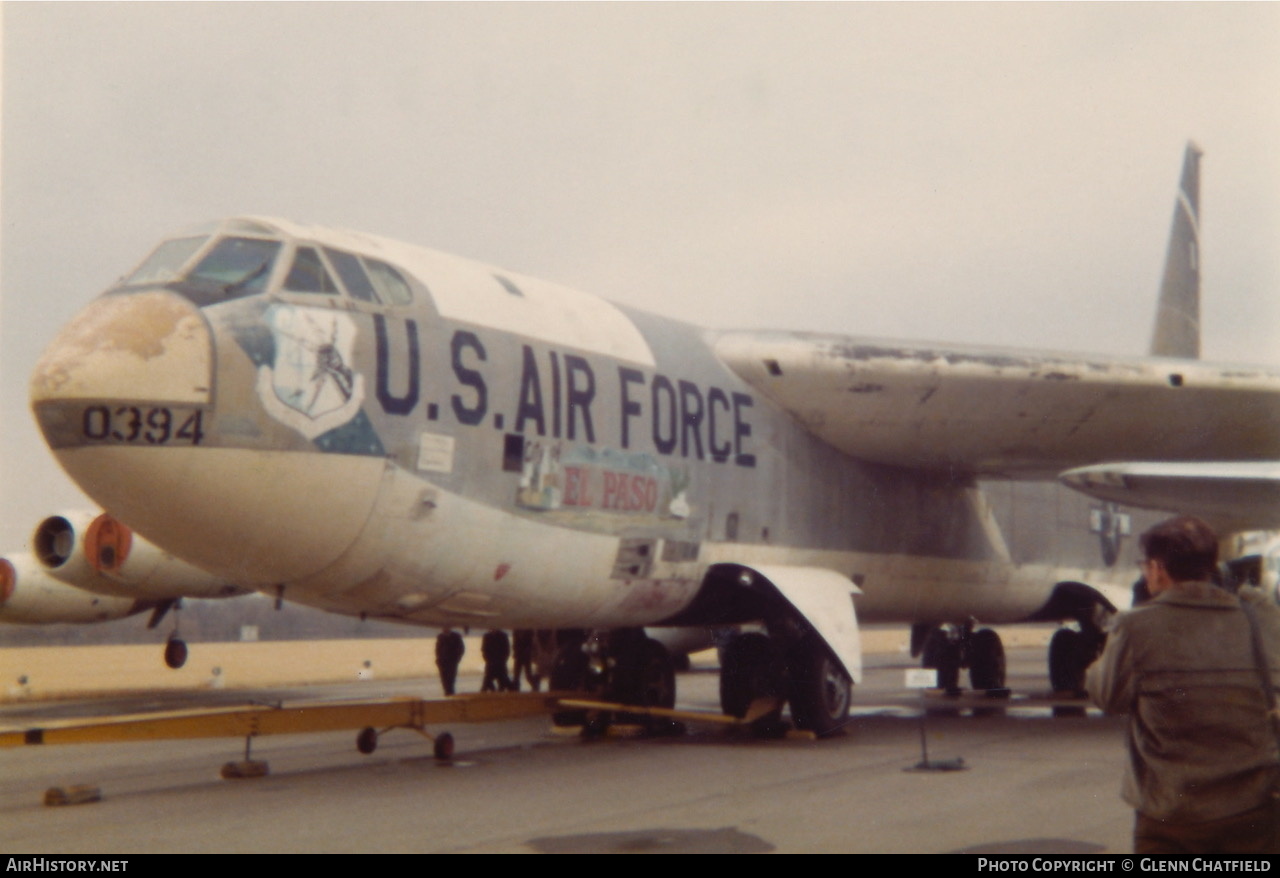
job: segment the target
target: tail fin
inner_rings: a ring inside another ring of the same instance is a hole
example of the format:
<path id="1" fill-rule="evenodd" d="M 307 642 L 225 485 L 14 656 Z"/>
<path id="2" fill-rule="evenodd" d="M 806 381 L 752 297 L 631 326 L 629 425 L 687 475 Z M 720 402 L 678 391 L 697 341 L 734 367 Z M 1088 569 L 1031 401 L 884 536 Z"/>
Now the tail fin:
<path id="1" fill-rule="evenodd" d="M 1200 353 L 1200 273 L 1199 190 L 1201 149 L 1193 142 L 1187 143 L 1179 190 L 1175 205 L 1157 311 L 1150 349 L 1151 355 L 1197 359 Z"/>

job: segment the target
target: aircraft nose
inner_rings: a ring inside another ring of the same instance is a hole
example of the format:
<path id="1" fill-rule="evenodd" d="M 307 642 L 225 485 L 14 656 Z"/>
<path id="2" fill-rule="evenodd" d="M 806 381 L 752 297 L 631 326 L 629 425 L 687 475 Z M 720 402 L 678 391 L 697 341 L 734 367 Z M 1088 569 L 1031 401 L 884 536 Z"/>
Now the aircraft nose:
<path id="1" fill-rule="evenodd" d="M 30 384 L 31 402 L 47 442 L 55 449 L 91 443 L 168 444 L 191 438 L 178 435 L 191 413 L 209 404 L 212 381 L 213 347 L 211 330 L 197 307 L 187 299 L 167 291 L 106 295 L 92 302 L 55 337 L 36 365 Z"/>
<path id="2" fill-rule="evenodd" d="M 184 297 L 159 289 L 106 295 L 92 302 L 54 339 L 37 364 L 30 383 L 31 404 L 46 441 L 63 469 L 90 497 L 152 543 L 195 566 L 240 585 L 291 583 L 325 569 L 344 553 L 363 529 L 381 485 L 385 459 L 380 455 L 326 454 L 261 417 L 256 398 L 259 372 L 229 332 Z"/>

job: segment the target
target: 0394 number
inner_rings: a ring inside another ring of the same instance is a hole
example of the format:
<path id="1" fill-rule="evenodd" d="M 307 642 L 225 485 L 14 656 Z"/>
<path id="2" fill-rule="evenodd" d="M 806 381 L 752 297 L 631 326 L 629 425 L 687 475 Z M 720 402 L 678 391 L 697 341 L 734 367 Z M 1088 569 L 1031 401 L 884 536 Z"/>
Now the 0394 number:
<path id="1" fill-rule="evenodd" d="M 202 421 L 203 411 L 199 409 L 156 407 L 95 405 L 84 408 L 82 419 L 82 432 L 85 439 L 96 442 L 161 445 L 166 444 L 180 444 L 199 445 L 204 436 Z"/>

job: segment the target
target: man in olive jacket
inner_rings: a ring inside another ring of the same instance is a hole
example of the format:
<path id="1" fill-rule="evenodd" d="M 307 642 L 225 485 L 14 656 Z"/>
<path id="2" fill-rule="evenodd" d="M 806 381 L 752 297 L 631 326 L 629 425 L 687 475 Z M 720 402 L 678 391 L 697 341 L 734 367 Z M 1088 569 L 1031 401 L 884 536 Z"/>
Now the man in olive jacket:
<path id="1" fill-rule="evenodd" d="M 1275 683 L 1280 681 L 1280 608 L 1252 588 L 1239 597 L 1215 584 L 1219 541 L 1211 529 L 1197 518 L 1181 517 L 1158 524 L 1142 536 L 1143 570 L 1153 599 L 1118 618 L 1099 661 L 1088 671 L 1087 688 L 1093 701 L 1106 712 L 1128 714 L 1129 762 L 1123 784 L 1123 798 L 1136 809 L 1134 840 L 1135 854 L 1280 853 L 1280 752 L 1242 600 L 1255 607 L 1261 639 Z"/>

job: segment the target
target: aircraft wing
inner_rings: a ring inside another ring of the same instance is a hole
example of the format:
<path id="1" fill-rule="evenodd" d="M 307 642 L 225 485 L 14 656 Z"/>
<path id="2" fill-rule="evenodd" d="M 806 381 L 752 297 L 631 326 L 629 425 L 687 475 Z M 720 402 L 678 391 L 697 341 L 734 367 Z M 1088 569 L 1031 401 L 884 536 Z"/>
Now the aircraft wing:
<path id="1" fill-rule="evenodd" d="M 1059 477 L 1063 483 L 1090 496 L 1135 507 L 1177 511 L 1202 517 L 1220 526 L 1254 529 L 1280 529 L 1280 462 L 1249 463 L 1216 462 L 1183 464 L 1135 462 L 1131 463 L 1111 463 L 1068 470 Z"/>
<path id="2" fill-rule="evenodd" d="M 977 475 L 1046 478 L 1070 468 L 1113 460 L 1252 461 L 1280 459 L 1280 369 L 1165 358 L 1124 358 L 877 341 L 827 335 L 781 332 L 730 332 L 715 337 L 715 352 L 727 366 L 823 440 L 853 457 L 882 464 Z"/>

